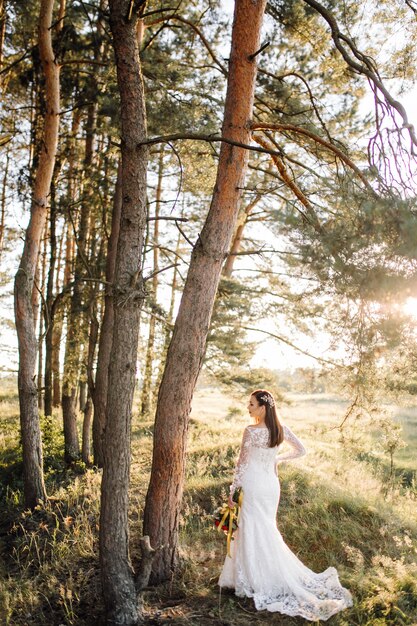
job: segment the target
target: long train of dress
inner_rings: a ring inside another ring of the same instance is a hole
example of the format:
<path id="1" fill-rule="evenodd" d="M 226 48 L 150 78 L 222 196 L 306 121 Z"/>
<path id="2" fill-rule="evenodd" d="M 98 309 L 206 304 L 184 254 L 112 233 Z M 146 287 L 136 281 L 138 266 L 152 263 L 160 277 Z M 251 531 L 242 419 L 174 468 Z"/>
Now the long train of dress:
<path id="1" fill-rule="evenodd" d="M 221 587 L 234 588 L 236 596 L 253 598 L 256 609 L 277 612 L 292 616 L 300 616 L 311 621 L 326 620 L 336 613 L 352 605 L 351 593 L 341 586 L 336 569 L 331 566 L 322 573 L 315 573 L 303 564 L 285 543 L 276 525 L 276 516 L 280 494 L 280 486 L 276 469 L 277 463 L 306 454 L 303 445 L 288 427 L 284 426 L 284 440 L 291 445 L 291 451 L 277 455 L 277 448 L 268 447 L 269 432 L 266 427 L 250 426 L 245 429 L 231 492 L 242 486 L 243 498 L 238 529 L 231 544 L 231 557 L 227 556 L 218 582 Z"/>

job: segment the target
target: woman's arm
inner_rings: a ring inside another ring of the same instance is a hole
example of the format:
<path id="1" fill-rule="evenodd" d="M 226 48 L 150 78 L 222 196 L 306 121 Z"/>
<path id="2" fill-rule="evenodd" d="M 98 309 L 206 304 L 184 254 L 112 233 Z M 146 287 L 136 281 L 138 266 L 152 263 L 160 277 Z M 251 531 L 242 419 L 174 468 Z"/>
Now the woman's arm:
<path id="1" fill-rule="evenodd" d="M 306 455 L 306 450 L 303 444 L 291 430 L 288 426 L 284 425 L 283 427 L 284 433 L 284 441 L 290 445 L 292 449 L 286 452 L 277 455 L 276 460 L 276 464 L 285 461 L 297 458 Z"/>
<path id="2" fill-rule="evenodd" d="M 248 463 L 248 457 L 250 442 L 250 430 L 247 428 L 245 428 L 243 435 L 238 459 L 235 470 L 233 481 L 230 487 L 229 496 L 229 506 L 234 506 L 233 499 L 233 494 L 237 488 L 241 487 L 241 483 L 243 474 L 247 467 Z"/>

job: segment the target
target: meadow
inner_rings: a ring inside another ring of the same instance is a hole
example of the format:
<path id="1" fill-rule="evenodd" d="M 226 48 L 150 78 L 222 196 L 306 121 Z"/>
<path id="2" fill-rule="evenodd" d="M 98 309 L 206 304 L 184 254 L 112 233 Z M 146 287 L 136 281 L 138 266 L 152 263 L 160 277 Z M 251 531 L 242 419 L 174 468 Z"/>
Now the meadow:
<path id="1" fill-rule="evenodd" d="M 389 476 L 389 461 L 374 426 L 350 423 L 342 436 L 338 429 L 348 403 L 330 395 L 288 394 L 281 411 L 284 420 L 305 443 L 309 455 L 280 468 L 282 492 L 277 522 L 287 544 L 313 570 L 320 571 L 333 564 L 338 570 L 342 583 L 352 591 L 355 606 L 326 622 L 332 626 L 417 625 L 417 491 L 415 481 L 416 463 L 417 411 L 410 407 L 391 407 L 409 445 L 394 453 L 395 473 Z M 22 509 L 17 396 L 13 385 L 3 384 L 0 391 L 0 495 L 1 503 L 0 536 L 0 621 L 1 625 L 53 626 L 63 624 L 82 626 L 101 624 L 102 609 L 98 565 L 98 535 L 100 472 L 80 465 L 68 471 L 63 465 L 62 440 L 59 415 L 43 423 L 46 475 L 50 502 L 31 513 Z M 233 398 L 209 386 L 200 385 L 193 402 L 188 451 L 187 476 L 181 523 L 181 568 L 174 580 L 143 592 L 146 623 L 207 626 L 298 625 L 307 624 L 306 620 L 256 611 L 251 600 L 243 600 L 226 591 L 218 592 L 217 579 L 225 554 L 225 538 L 213 529 L 210 514 L 226 497 L 243 429 L 248 422 L 245 395 Z M 139 419 L 135 410 L 132 438 L 132 471 L 130 508 L 132 565 L 138 563 L 142 511 L 149 475 L 152 444 L 152 421 Z"/>

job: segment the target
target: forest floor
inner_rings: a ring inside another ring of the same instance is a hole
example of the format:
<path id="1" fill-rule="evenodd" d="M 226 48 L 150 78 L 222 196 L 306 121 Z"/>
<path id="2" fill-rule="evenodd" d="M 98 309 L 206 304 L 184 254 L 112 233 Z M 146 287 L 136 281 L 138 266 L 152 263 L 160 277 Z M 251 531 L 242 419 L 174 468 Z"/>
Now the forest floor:
<path id="1" fill-rule="evenodd" d="M 287 394 L 290 403 L 282 406 L 282 417 L 307 446 L 309 455 L 280 468 L 282 492 L 277 522 L 286 542 L 308 567 L 318 572 L 333 564 L 338 570 L 342 582 L 354 595 L 354 607 L 325 622 L 331 626 L 354 626 L 417 625 L 417 497 L 416 472 L 417 408 L 397 408 L 395 412 L 408 445 L 394 454 L 395 470 L 390 478 L 390 463 L 380 444 L 378 433 L 353 422 L 342 437 L 337 429 L 347 404 L 330 395 Z M 60 417 L 43 423 L 47 487 L 52 500 L 32 513 L 24 510 L 21 503 L 21 459 L 18 428 L 18 404 L 14 386 L 2 383 L 0 391 L 0 624 L 22 626 L 94 625 L 103 623 L 98 564 L 98 534 L 100 473 L 82 466 L 69 470 L 64 469 Z M 181 569 L 174 581 L 143 592 L 148 625 L 235 626 L 275 625 L 294 626 L 311 622 L 255 610 L 251 600 L 243 600 L 223 591 L 220 595 L 217 580 L 225 554 L 225 540 L 213 528 L 209 514 L 225 500 L 243 429 L 248 422 L 245 396 L 235 400 L 210 387 L 199 387 L 194 399 L 188 450 L 187 478 L 181 524 Z M 136 410 L 133 426 L 130 519 L 132 565 L 138 562 L 142 512 L 150 468 L 152 441 L 152 421 L 138 418 Z"/>

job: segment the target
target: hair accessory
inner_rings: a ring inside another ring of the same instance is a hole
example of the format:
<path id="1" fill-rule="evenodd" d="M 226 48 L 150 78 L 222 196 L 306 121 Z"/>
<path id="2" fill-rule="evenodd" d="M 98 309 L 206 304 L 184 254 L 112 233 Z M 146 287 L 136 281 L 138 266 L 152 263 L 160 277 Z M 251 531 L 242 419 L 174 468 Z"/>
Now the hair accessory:
<path id="1" fill-rule="evenodd" d="M 260 400 L 261 400 L 266 403 L 268 403 L 270 407 L 274 407 L 275 405 L 275 403 L 273 397 L 270 395 L 262 395 L 261 397 L 260 395 Z"/>

